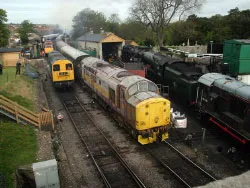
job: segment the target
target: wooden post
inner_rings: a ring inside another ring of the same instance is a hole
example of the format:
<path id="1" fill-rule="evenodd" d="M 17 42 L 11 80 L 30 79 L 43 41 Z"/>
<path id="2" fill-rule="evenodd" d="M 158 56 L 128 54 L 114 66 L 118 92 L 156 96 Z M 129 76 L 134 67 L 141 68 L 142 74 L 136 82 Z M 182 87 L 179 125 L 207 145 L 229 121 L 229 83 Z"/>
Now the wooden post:
<path id="1" fill-rule="evenodd" d="M 53 131 L 54 131 L 54 122 L 53 115 L 52 111 L 50 111 L 51 117 L 51 123 Z"/>
<path id="2" fill-rule="evenodd" d="M 38 125 L 40 131 L 41 129 L 41 112 L 38 117 Z"/>
<path id="3" fill-rule="evenodd" d="M 18 124 L 19 122 L 18 113 L 17 106 L 15 106 L 15 110 L 16 120 Z"/>

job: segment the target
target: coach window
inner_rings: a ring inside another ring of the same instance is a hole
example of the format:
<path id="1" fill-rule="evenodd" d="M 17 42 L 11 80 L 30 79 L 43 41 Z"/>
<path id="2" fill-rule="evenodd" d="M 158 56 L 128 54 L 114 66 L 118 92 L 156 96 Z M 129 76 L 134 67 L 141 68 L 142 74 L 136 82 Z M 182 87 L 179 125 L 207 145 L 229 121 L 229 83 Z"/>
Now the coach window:
<path id="1" fill-rule="evenodd" d="M 66 64 L 66 70 L 72 70 L 72 64 Z"/>
<path id="2" fill-rule="evenodd" d="M 60 71 L 60 65 L 53 65 L 53 71 Z"/>

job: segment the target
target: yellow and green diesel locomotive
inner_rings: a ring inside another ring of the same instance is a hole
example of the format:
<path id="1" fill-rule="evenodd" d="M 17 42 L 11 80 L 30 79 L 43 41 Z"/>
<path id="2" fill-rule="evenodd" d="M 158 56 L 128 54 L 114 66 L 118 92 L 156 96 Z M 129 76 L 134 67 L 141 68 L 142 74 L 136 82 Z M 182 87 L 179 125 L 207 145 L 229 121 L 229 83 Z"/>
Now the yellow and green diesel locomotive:
<path id="1" fill-rule="evenodd" d="M 159 95 L 159 91 L 157 85 L 150 81 L 142 77 L 133 74 L 124 69 L 111 65 L 106 62 L 98 60 L 97 58 L 87 57 L 82 60 L 82 76 L 85 83 L 101 98 L 103 102 L 111 108 L 114 116 L 118 117 L 123 126 L 125 126 L 136 139 L 140 143 L 144 145 L 158 141 L 163 141 L 168 138 L 168 132 L 170 125 L 170 101 Z"/>
<path id="2" fill-rule="evenodd" d="M 53 51 L 48 54 L 49 72 L 53 83 L 56 88 L 71 87 L 73 86 L 74 80 L 74 68 L 73 63 L 63 56 L 60 52 L 56 51 Z"/>

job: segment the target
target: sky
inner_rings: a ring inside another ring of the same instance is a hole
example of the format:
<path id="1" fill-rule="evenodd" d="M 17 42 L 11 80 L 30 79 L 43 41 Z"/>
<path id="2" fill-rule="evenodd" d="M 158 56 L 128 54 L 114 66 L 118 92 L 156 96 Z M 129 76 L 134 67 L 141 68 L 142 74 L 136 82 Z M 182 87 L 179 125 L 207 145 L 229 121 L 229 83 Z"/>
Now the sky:
<path id="1" fill-rule="evenodd" d="M 8 23 L 20 23 L 24 20 L 30 20 L 34 24 L 59 24 L 62 28 L 69 31 L 72 25 L 72 20 L 75 15 L 82 10 L 86 8 L 89 8 L 96 11 L 103 12 L 106 17 L 109 17 L 112 13 L 116 13 L 120 15 L 121 20 L 125 20 L 129 15 L 129 8 L 133 5 L 134 0 L 44 0 L 40 1 L 34 0 L 1 0 L 0 8 L 7 11 Z M 201 9 L 194 13 L 200 17 L 210 17 L 216 14 L 226 15 L 230 9 L 237 7 L 241 10 L 250 9 L 250 4 L 249 0 L 206 0 Z"/>

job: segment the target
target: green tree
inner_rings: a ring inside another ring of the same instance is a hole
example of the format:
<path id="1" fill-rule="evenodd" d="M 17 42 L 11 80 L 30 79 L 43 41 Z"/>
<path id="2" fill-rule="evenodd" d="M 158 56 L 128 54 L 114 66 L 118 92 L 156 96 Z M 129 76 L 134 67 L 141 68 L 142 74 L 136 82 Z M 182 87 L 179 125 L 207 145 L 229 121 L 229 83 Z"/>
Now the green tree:
<path id="1" fill-rule="evenodd" d="M 24 45 L 28 44 L 29 40 L 28 38 L 28 34 L 34 32 L 34 25 L 28 20 L 24 20 L 21 24 L 18 30 L 20 36 L 21 42 Z"/>
<path id="2" fill-rule="evenodd" d="M 86 33 L 91 30 L 96 33 L 96 32 L 100 32 L 100 30 L 101 28 L 106 29 L 106 18 L 103 13 L 92 10 L 88 8 L 87 8 L 77 13 L 77 14 L 73 19 L 73 32 L 72 37 L 75 38 L 79 37 L 85 33 Z"/>
<path id="3" fill-rule="evenodd" d="M 108 19 L 106 25 L 106 27 L 107 31 L 108 31 L 118 34 L 119 30 L 119 28 L 121 21 L 118 14 L 111 14 L 111 15 Z"/>
<path id="4" fill-rule="evenodd" d="M 0 47 L 4 47 L 8 45 L 8 41 L 10 34 L 10 32 L 8 28 L 6 23 L 7 21 L 7 14 L 5 10 L 1 9 L 0 10 Z"/>

